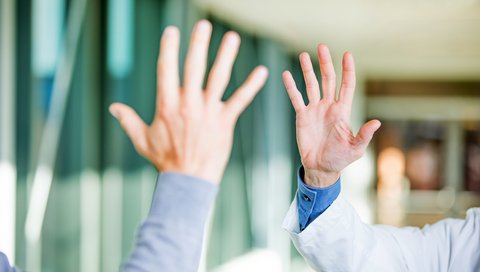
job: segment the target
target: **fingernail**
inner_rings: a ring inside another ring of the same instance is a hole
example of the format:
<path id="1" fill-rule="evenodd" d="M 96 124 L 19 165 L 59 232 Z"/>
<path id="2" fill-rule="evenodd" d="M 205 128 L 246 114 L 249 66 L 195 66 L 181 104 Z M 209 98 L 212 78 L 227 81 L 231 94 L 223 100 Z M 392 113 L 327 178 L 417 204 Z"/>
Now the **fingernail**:
<path id="1" fill-rule="evenodd" d="M 229 32 L 228 34 L 227 32 L 226 40 L 228 44 L 233 45 L 238 43 L 240 39 L 238 34 L 234 32 Z"/>
<path id="2" fill-rule="evenodd" d="M 259 73 L 263 76 L 269 75 L 268 74 L 268 68 L 264 66 L 259 66 Z"/>
<path id="3" fill-rule="evenodd" d="M 115 109 L 115 107 L 110 106 L 109 109 L 109 111 L 112 115 L 113 116 L 117 119 L 119 119 L 119 114 L 117 109 Z"/>
<path id="4" fill-rule="evenodd" d="M 196 28 L 197 26 L 197 30 L 202 31 L 208 31 L 210 28 L 210 23 L 206 20 L 202 20 L 198 22 Z"/>
<path id="5" fill-rule="evenodd" d="M 330 50 L 329 49 L 326 45 L 322 44 L 320 48 L 321 48 L 321 52 L 322 52 L 326 54 L 330 54 Z"/>
<path id="6" fill-rule="evenodd" d="M 167 36 L 172 36 L 174 34 L 175 30 L 176 30 L 174 26 L 168 26 L 166 29 L 165 27 L 164 34 L 162 35 Z"/>

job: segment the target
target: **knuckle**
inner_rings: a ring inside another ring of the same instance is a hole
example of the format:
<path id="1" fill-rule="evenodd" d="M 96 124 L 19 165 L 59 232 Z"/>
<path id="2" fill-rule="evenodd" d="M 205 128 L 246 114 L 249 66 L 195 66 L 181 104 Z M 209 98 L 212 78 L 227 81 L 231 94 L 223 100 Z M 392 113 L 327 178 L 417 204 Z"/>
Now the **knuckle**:
<path id="1" fill-rule="evenodd" d="M 239 114 L 237 113 L 239 110 L 238 108 L 234 107 L 230 107 L 223 115 L 226 119 L 227 120 L 226 122 L 231 124 L 235 124 L 239 116 Z"/>
<path id="2" fill-rule="evenodd" d="M 329 73 L 327 72 L 322 74 L 322 79 L 327 80 L 334 80 L 336 79 L 336 75 L 333 73 Z"/>
<path id="3" fill-rule="evenodd" d="M 195 105 L 195 102 L 190 99 L 188 99 L 180 106 L 179 111 L 179 115 L 180 113 L 181 118 L 188 121 L 189 120 L 198 118 L 200 114 L 198 112 L 198 105 Z"/>
<path id="4" fill-rule="evenodd" d="M 342 85 L 346 88 L 351 89 L 355 88 L 355 83 L 353 83 L 349 81 L 342 81 Z"/>
<path id="5" fill-rule="evenodd" d="M 180 116 L 183 118 L 188 119 L 188 118 L 191 114 L 191 112 L 190 107 L 189 107 L 186 105 L 182 105 L 182 107 L 180 109 Z"/>
<path id="6" fill-rule="evenodd" d="M 236 100 L 236 103 L 237 107 L 240 107 L 240 105 L 244 105 L 250 102 L 248 101 L 250 100 L 248 96 L 244 94 L 243 95 L 239 95 Z"/>
<path id="7" fill-rule="evenodd" d="M 309 65 L 302 67 L 302 68 L 304 75 L 307 75 L 313 72 L 314 72 L 314 70 L 312 66 L 308 66 Z"/>
<path id="8" fill-rule="evenodd" d="M 171 111 L 165 102 L 160 102 L 160 104 L 158 106 L 158 115 L 163 118 L 165 118 L 169 116 Z"/>
<path id="9" fill-rule="evenodd" d="M 306 81 L 306 87 L 310 89 L 316 88 L 318 86 L 317 82 L 313 81 Z"/>
<path id="10" fill-rule="evenodd" d="M 157 109 L 156 107 L 157 116 L 158 115 L 162 117 L 167 117 L 171 115 L 175 107 L 176 103 L 172 101 L 169 101 L 168 97 L 164 96 L 161 95 L 157 100 L 156 105 Z"/>
<path id="11" fill-rule="evenodd" d="M 159 73 L 166 73 L 164 72 L 168 71 L 168 65 L 166 61 L 164 60 L 160 60 L 160 58 L 157 64 L 158 69 Z"/>

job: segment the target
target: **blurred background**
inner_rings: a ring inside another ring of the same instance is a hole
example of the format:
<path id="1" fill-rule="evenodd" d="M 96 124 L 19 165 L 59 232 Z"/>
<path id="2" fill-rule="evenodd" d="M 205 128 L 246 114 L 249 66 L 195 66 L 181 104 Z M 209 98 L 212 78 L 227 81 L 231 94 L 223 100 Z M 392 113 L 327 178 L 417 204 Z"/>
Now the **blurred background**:
<path id="1" fill-rule="evenodd" d="M 0 0 L 0 248 L 16 266 L 29 271 L 116 271 L 132 249 L 137 227 L 148 212 L 157 174 L 152 166 L 138 155 L 107 109 L 110 102 L 119 101 L 132 105 L 148 123 L 154 112 L 155 68 L 160 35 L 166 25 L 175 24 L 182 30 L 182 63 L 192 26 L 198 19 L 207 18 L 214 24 L 210 58 L 211 65 L 222 35 L 230 29 L 241 33 L 242 44 L 226 97 L 243 81 L 254 66 L 264 64 L 270 68 L 270 80 L 240 119 L 236 131 L 232 157 L 209 225 L 201 271 L 310 271 L 295 250 L 281 224 L 296 190 L 296 172 L 300 164 L 295 139 L 295 117 L 281 80 L 281 71 L 291 69 L 300 88 L 304 89 L 297 56 L 302 50 L 315 54 L 316 43 L 323 42 L 330 46 L 339 76 L 342 52 L 349 50 L 355 56 L 357 67 L 357 89 L 352 116 L 354 132 L 366 120 L 377 117 L 383 123 L 365 156 L 343 172 L 343 192 L 367 223 L 422 226 L 446 217 L 463 217 L 469 207 L 480 205 L 480 4 L 477 0 L 405 1 L 299 0 L 295 1 L 259 0 Z"/>

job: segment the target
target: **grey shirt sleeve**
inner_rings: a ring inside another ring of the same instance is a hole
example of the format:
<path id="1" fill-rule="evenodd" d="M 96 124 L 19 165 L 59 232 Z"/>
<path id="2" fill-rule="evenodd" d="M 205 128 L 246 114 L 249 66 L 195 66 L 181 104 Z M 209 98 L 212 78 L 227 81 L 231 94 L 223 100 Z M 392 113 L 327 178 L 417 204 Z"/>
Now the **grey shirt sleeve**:
<path id="1" fill-rule="evenodd" d="M 15 268 L 11 267 L 7 258 L 1 251 L 0 254 L 0 271 L 3 272 L 14 272 L 16 271 Z"/>
<path id="2" fill-rule="evenodd" d="M 162 173 L 158 179 L 150 211 L 148 217 L 140 227 L 134 250 L 122 268 L 123 271 L 197 271 L 201 253 L 205 223 L 218 191 L 218 187 L 210 182 L 193 177 L 175 173 Z"/>

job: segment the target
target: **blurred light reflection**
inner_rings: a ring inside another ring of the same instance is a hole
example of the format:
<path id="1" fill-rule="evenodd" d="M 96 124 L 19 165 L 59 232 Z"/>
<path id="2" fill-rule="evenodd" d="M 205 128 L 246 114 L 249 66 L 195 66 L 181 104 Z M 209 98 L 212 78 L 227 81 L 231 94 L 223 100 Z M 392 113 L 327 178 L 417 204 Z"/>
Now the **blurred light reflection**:
<path id="1" fill-rule="evenodd" d="M 1 179 L 0 184 L 0 220 L 1 224 L 0 231 L 0 250 L 5 253 L 12 262 L 15 260 L 15 231 L 16 209 L 16 170 L 14 166 L 7 162 L 0 162 L 0 175 Z"/>

